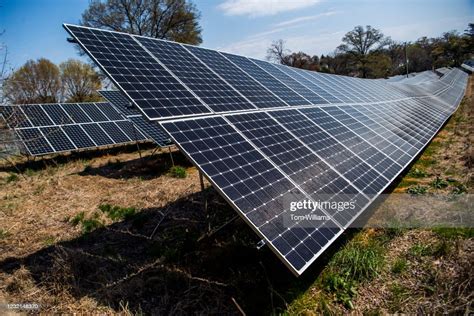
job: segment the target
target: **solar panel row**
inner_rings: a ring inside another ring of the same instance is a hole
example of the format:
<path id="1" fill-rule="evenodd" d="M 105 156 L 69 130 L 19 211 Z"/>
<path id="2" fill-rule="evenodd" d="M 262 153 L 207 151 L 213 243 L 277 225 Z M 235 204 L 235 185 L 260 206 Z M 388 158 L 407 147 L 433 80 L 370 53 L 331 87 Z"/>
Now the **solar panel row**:
<path id="1" fill-rule="evenodd" d="M 182 44 L 115 32 L 65 24 L 64 26 L 100 67 L 105 71 L 120 90 L 151 120 L 169 118 L 177 118 L 228 112 L 261 109 L 323 104 L 351 104 L 397 100 L 413 97 L 427 96 L 442 88 L 446 88 L 447 84 L 434 80 L 431 86 L 407 87 L 380 81 L 330 75 L 278 65 L 245 57 Z"/>
<path id="2" fill-rule="evenodd" d="M 466 75 L 456 69 L 441 79 L 415 85 L 397 85 L 378 80 L 367 80 L 323 74 L 292 68 L 216 51 L 136 36 L 70 25 L 64 26 L 98 64 L 148 118 L 157 119 L 177 144 L 249 224 L 268 244 L 294 273 L 301 274 L 357 217 L 395 178 L 432 138 L 459 103 L 466 84 Z M 310 212 L 317 220 L 309 221 L 294 216 L 292 204 L 303 201 L 340 203 L 352 206 L 332 208 L 318 203 Z M 150 70 L 150 78 L 141 75 Z"/>
<path id="3" fill-rule="evenodd" d="M 102 90 L 98 92 L 111 103 L 110 104 L 114 106 L 136 126 L 134 127 L 138 130 L 149 139 L 153 140 L 156 144 L 162 147 L 168 146 L 172 144 L 170 137 L 156 122 L 152 122 L 146 119 L 142 116 L 141 112 L 134 107 L 131 101 L 126 98 L 120 91 L 108 90 Z"/>
<path id="4" fill-rule="evenodd" d="M 73 103 L 69 104 L 34 104 L 7 106 L 2 106 L 1 111 L 9 126 L 14 129 L 30 155 L 42 155 L 75 150 L 147 140 L 148 138 L 135 128 L 133 124 L 119 113 L 108 103 Z"/>
<path id="5" fill-rule="evenodd" d="M 281 110 L 163 122 L 162 126 L 167 130 L 179 146 L 206 175 L 231 204 L 235 206 L 254 229 L 265 238 L 273 249 L 295 273 L 301 274 L 319 255 L 395 178 L 430 140 L 448 117 L 444 112 L 431 109 L 427 104 L 412 100 L 408 102 L 397 102 L 360 106 L 345 105 L 316 108 Z M 313 214 L 320 216 L 328 215 L 324 220 L 317 221 L 314 227 L 301 226 L 296 220 L 291 226 L 287 221 L 291 214 L 289 201 L 301 201 L 304 199 L 354 203 L 354 209 L 316 209 Z"/>

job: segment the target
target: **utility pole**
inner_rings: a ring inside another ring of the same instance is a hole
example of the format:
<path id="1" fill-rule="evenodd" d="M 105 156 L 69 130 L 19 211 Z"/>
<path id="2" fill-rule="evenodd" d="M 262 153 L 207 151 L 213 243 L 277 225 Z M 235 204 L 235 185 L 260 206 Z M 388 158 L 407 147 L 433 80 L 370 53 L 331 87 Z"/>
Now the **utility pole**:
<path id="1" fill-rule="evenodd" d="M 408 61 L 407 48 L 407 42 L 405 42 L 405 58 L 406 72 L 406 76 L 408 79 L 409 75 Z"/>

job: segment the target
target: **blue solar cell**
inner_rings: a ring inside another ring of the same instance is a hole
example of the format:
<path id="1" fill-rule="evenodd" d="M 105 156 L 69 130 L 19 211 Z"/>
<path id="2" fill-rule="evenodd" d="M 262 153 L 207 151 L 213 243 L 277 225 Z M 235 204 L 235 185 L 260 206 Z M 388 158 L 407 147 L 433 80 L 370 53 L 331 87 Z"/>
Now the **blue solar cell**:
<path id="1" fill-rule="evenodd" d="M 180 44 L 145 38 L 136 38 L 175 75 L 215 112 L 220 112 L 236 110 L 242 110 L 255 108 L 251 103 L 230 86 L 216 74 L 190 53 Z M 179 63 L 175 62 L 178 58 Z"/>
<path id="2" fill-rule="evenodd" d="M 19 136 L 23 141 L 23 143 L 28 151 L 32 155 L 42 155 L 55 152 L 54 150 L 47 141 L 42 134 L 38 128 L 28 128 L 24 129 L 17 129 L 16 131 Z"/>
<path id="3" fill-rule="evenodd" d="M 274 77 L 253 63 L 248 58 L 231 54 L 223 53 L 223 55 L 256 80 L 262 85 L 286 102 L 287 104 L 292 105 L 307 105 L 311 103 L 306 100 L 284 84 Z"/>
<path id="4" fill-rule="evenodd" d="M 76 149 L 74 145 L 68 137 L 62 130 L 60 127 L 42 127 L 40 129 L 46 139 L 47 139 L 54 149 L 55 152 L 70 151 Z"/>
<path id="5" fill-rule="evenodd" d="M 187 46 L 187 49 L 191 52 L 218 74 L 243 95 L 253 103 L 256 107 L 261 108 L 277 107 L 282 106 L 287 106 L 287 104 L 265 88 L 252 78 L 234 65 L 221 54 L 219 52 L 192 46 Z"/>
<path id="6" fill-rule="evenodd" d="M 64 27 L 72 34 L 89 54 L 111 77 L 116 85 L 130 96 L 138 107 L 150 118 L 157 118 L 173 116 L 181 116 L 206 113 L 210 112 L 205 106 L 146 51 L 132 36 L 125 34 L 69 25 Z"/>

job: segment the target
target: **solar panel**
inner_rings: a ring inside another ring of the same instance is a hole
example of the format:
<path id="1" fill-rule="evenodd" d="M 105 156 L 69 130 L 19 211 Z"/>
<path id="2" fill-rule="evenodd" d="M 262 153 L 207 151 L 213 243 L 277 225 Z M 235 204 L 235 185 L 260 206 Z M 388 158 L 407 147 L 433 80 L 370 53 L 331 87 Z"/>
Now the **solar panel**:
<path id="1" fill-rule="evenodd" d="M 240 56 L 226 53 L 222 54 L 245 72 L 287 103 L 287 104 L 292 105 L 305 105 L 312 104 L 306 100 L 301 96 L 274 77 L 262 69 L 245 57 Z"/>
<path id="2" fill-rule="evenodd" d="M 347 228 L 402 171 L 432 138 L 458 105 L 466 85 L 466 75 L 455 69 L 438 80 L 424 82 L 416 85 L 394 84 L 381 80 L 368 80 L 323 74 L 283 66 L 207 49 L 130 35 L 128 39 L 138 43 L 148 55 L 140 53 L 137 58 L 146 60 L 150 57 L 168 72 L 160 80 L 172 76 L 202 103 L 208 111 L 202 111 L 192 108 L 189 114 L 164 113 L 167 108 L 174 110 L 174 105 L 161 104 L 160 112 L 148 117 L 157 120 L 178 146 L 206 176 L 213 185 L 293 272 L 299 275 Z M 64 25 L 102 68 L 108 67 L 99 50 L 89 51 L 90 46 L 101 46 L 105 50 L 119 46 L 115 33 L 80 27 Z M 308 213 L 317 219 L 309 223 L 300 218 L 289 220 L 294 212 L 292 204 L 307 201 L 317 205 Z M 116 82 L 125 74 L 136 70 L 133 65 L 128 65 L 107 74 Z M 216 91 L 236 91 L 238 96 L 226 95 L 227 99 L 217 102 L 215 94 L 207 86 L 216 85 Z M 119 86 L 130 100 L 144 111 L 138 101 L 141 96 L 128 93 L 129 86 Z M 331 208 L 321 201 L 352 206 L 349 208 Z M 151 103 L 154 94 L 159 101 L 161 93 L 151 92 L 148 96 Z M 112 56 L 107 59 L 120 59 L 122 56 Z M 109 54 L 119 55 L 118 51 Z"/>
<path id="3" fill-rule="evenodd" d="M 179 78 L 181 82 L 191 89 L 197 96 L 215 112 L 250 109 L 255 107 L 242 95 L 228 84 L 220 77 L 199 60 L 180 44 L 176 43 L 162 41 L 140 37 L 138 41 L 147 49 L 162 63 L 167 67 L 167 69 Z M 177 58 L 180 62 L 176 63 Z"/>
<path id="4" fill-rule="evenodd" d="M 266 62 L 258 60 L 249 59 L 254 63 L 260 67 L 279 80 L 287 86 L 296 92 L 307 100 L 312 104 L 323 104 L 328 103 L 328 101 L 316 93 L 312 91 L 287 74 L 283 71 L 277 68 L 276 66 Z"/>
<path id="5" fill-rule="evenodd" d="M 127 34 L 97 30 L 69 25 L 66 27 L 96 62 L 112 79 L 115 85 L 125 92 L 148 118 L 176 116 L 183 116 L 202 113 L 210 113 L 212 112 L 170 73 L 131 36 Z"/>
<path id="6" fill-rule="evenodd" d="M 111 103 L 110 104 L 114 106 L 133 123 L 135 129 L 139 131 L 148 138 L 153 140 L 158 146 L 164 147 L 172 145 L 170 136 L 155 122 L 150 121 L 144 118 L 139 110 L 137 110 L 131 102 L 124 96 L 122 92 L 114 90 L 102 90 L 98 92 Z M 111 111 L 108 106 L 108 111 Z M 122 127 L 124 130 L 126 127 Z"/>
<path id="7" fill-rule="evenodd" d="M 188 50 L 196 56 L 224 79 L 244 96 L 250 100 L 255 107 L 259 108 L 263 108 L 283 106 L 287 106 L 287 104 L 263 86 L 232 63 L 219 52 L 192 46 L 187 46 Z"/>
<path id="8" fill-rule="evenodd" d="M 138 141 L 143 141 L 148 139 L 142 132 L 134 128 L 132 122 L 118 112 L 108 103 L 60 103 L 56 104 L 32 104 L 8 106 L 2 106 L 2 113 L 6 113 L 6 121 L 10 128 L 14 129 L 30 155 L 41 155 L 72 151 L 100 146 L 113 145 Z"/>

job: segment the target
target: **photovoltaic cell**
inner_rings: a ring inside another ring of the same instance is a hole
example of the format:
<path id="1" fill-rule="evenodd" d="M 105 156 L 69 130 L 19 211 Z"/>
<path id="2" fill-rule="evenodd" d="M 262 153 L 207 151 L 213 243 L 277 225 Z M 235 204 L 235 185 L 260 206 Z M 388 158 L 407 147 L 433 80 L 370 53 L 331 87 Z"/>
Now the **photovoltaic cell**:
<path id="1" fill-rule="evenodd" d="M 99 66 L 109 74 L 117 86 L 131 97 L 136 105 L 150 118 L 157 118 L 173 116 L 181 116 L 211 112 L 205 106 L 174 77 L 130 35 L 119 33 L 66 25 L 66 29 L 75 37 L 85 50 L 89 52 Z"/>
<path id="2" fill-rule="evenodd" d="M 257 81 L 283 100 L 290 105 L 306 105 L 310 104 L 310 103 L 288 87 L 282 83 L 274 77 L 256 65 L 245 57 L 224 53 L 223 55 Z"/>
<path id="3" fill-rule="evenodd" d="M 109 136 L 106 133 L 97 123 L 94 123 L 90 124 L 85 124 L 81 126 L 84 130 L 87 133 L 97 146 L 103 146 L 111 144 L 115 143 L 114 142 L 114 140 Z"/>
<path id="4" fill-rule="evenodd" d="M 275 66 L 269 63 L 259 60 L 249 59 L 254 63 L 267 72 L 282 82 L 287 86 L 296 92 L 307 100 L 312 104 L 327 104 L 328 102 L 320 96 L 309 89 L 297 81 L 280 70 Z"/>
<path id="5" fill-rule="evenodd" d="M 24 141 L 25 146 L 31 155 L 40 155 L 48 153 L 55 151 L 50 145 L 38 128 L 31 128 L 29 129 L 20 129 L 16 130 L 16 134 L 17 133 L 21 139 L 25 139 L 27 141 Z"/>
<path id="6" fill-rule="evenodd" d="M 62 107 L 71 118 L 74 123 L 87 123 L 92 122 L 91 118 L 78 106 L 74 103 L 66 104 L 66 103 L 61 105 Z"/>
<path id="7" fill-rule="evenodd" d="M 43 109 L 53 121 L 54 125 L 59 125 L 70 124 L 74 123 L 70 117 L 63 109 L 59 104 L 42 104 L 41 106 Z"/>
<path id="8" fill-rule="evenodd" d="M 234 65 L 221 54 L 219 52 L 187 45 L 187 49 L 191 52 L 218 74 L 237 90 L 254 104 L 258 108 L 266 108 L 283 106 L 287 106 L 287 104 L 272 93 L 266 89 L 255 80 Z"/>
<path id="9" fill-rule="evenodd" d="M 186 49 L 180 44 L 145 38 L 137 38 L 137 40 L 153 54 L 157 58 L 174 74 L 214 111 L 217 112 L 251 109 L 255 107 L 241 95 L 195 57 Z M 179 59 L 179 63 L 175 62 Z"/>
<path id="10" fill-rule="evenodd" d="M 70 104 L 34 104 L 7 106 L 2 107 L 2 112 L 15 114 L 10 116 L 6 121 L 10 128 L 14 129 L 30 155 L 43 155 L 88 148 L 92 149 L 98 146 L 113 145 L 135 141 L 143 141 L 149 139 L 143 133 L 134 129 L 132 123 L 118 112 L 108 103 L 74 103 Z M 85 126 L 100 122 L 104 124 L 104 128 Z M 19 119 L 25 120 L 29 124 L 22 124 Z M 36 137 L 33 141 L 28 137 Z M 37 125 L 32 126 L 31 122 Z M 90 131 L 94 135 L 89 135 Z"/>
<path id="11" fill-rule="evenodd" d="M 92 140 L 85 132 L 80 125 L 66 125 L 62 127 L 63 131 L 67 134 L 70 139 L 74 140 L 74 144 L 79 148 L 84 148 L 95 147 L 96 145 Z"/>
<path id="12" fill-rule="evenodd" d="M 34 126 L 46 126 L 55 125 L 52 121 L 44 111 L 41 107 L 36 106 L 32 105 L 22 105 L 21 107 L 23 111 L 23 112 L 32 124 Z"/>
<path id="13" fill-rule="evenodd" d="M 100 122 L 107 121 L 109 120 L 106 115 L 103 114 L 97 107 L 94 103 L 83 103 L 81 104 L 77 104 L 86 114 L 89 118 L 90 117 L 93 122 Z M 123 118 L 119 118 L 117 119 L 121 119 Z"/>
<path id="14" fill-rule="evenodd" d="M 68 151 L 76 149 L 74 145 L 64 133 L 60 127 L 44 127 L 39 129 L 41 130 L 41 131 L 44 136 L 49 142 L 51 144 L 55 151 Z"/>
<path id="15" fill-rule="evenodd" d="M 142 113 L 133 105 L 132 101 L 127 98 L 122 92 L 115 90 L 100 90 L 99 93 L 108 101 L 120 111 L 123 115 L 128 116 L 132 116 L 139 115 Z"/>
<path id="16" fill-rule="evenodd" d="M 109 102 L 132 122 L 134 126 L 121 126 L 122 130 L 128 130 L 128 135 L 134 135 L 138 131 L 144 138 L 151 139 L 159 146 L 163 147 L 172 145 L 171 138 L 156 122 L 150 121 L 143 117 L 140 111 L 136 109 L 130 101 L 120 91 L 102 90 L 98 92 L 106 98 Z M 111 116 L 111 111 L 115 112 L 115 108 L 108 106 L 101 107 L 101 110 Z M 129 133 L 133 132 L 133 134 Z"/>

